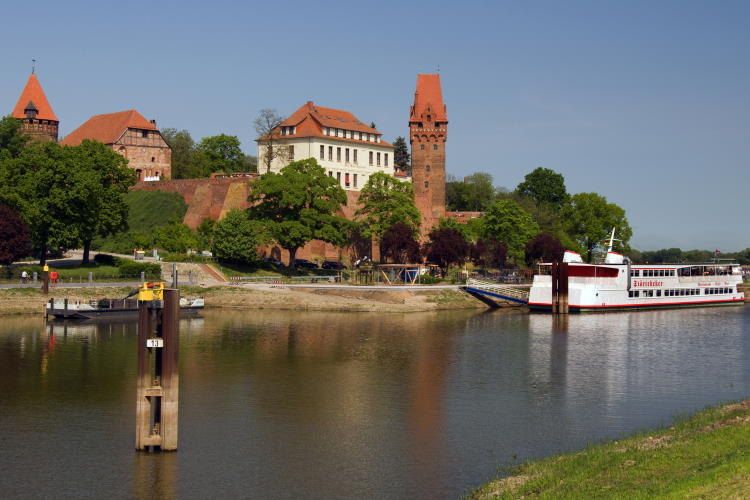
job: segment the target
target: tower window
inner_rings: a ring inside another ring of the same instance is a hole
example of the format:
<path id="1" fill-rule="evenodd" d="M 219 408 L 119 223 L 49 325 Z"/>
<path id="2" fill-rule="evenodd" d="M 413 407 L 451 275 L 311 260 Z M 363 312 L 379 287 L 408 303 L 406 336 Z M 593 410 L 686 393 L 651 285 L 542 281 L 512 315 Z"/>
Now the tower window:
<path id="1" fill-rule="evenodd" d="M 438 146 L 437 144 L 433 144 L 433 150 L 438 150 Z"/>
<path id="2" fill-rule="evenodd" d="M 420 150 L 424 150 L 425 148 L 424 149 L 424 144 L 420 144 Z"/>
<path id="3" fill-rule="evenodd" d="M 155 162 L 155 157 L 151 157 L 151 161 L 152 163 Z"/>
<path id="4" fill-rule="evenodd" d="M 425 188 L 429 188 L 429 181 L 424 181 L 424 186 Z"/>
<path id="5" fill-rule="evenodd" d="M 426 165 L 425 168 L 425 169 L 428 173 L 430 170 L 430 165 Z"/>

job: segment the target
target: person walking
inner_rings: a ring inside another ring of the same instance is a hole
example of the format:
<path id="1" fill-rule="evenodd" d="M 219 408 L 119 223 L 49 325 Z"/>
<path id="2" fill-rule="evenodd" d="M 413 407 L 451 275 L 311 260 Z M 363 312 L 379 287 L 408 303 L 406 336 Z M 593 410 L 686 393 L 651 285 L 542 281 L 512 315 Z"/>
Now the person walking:
<path id="1" fill-rule="evenodd" d="M 28 279 L 28 274 L 26 270 L 23 270 L 21 274 L 21 282 L 22 284 L 26 284 Z"/>

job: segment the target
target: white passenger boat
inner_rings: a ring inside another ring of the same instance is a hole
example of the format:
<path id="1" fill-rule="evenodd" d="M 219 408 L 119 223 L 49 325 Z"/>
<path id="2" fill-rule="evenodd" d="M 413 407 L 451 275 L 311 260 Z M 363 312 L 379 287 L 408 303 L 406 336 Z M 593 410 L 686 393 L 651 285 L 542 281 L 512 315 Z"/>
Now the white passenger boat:
<path id="1" fill-rule="evenodd" d="M 612 251 L 613 231 L 605 261 L 599 264 L 585 264 L 578 253 L 567 251 L 562 261 L 567 263 L 567 303 L 570 312 L 647 309 L 744 304 L 744 293 L 737 288 L 742 282 L 741 267 L 735 263 L 719 263 L 661 264 L 651 265 L 632 264 L 622 255 Z M 551 311 L 553 301 L 552 264 L 541 264 L 539 273 L 535 275 L 529 295 L 528 306 L 531 310 Z"/>

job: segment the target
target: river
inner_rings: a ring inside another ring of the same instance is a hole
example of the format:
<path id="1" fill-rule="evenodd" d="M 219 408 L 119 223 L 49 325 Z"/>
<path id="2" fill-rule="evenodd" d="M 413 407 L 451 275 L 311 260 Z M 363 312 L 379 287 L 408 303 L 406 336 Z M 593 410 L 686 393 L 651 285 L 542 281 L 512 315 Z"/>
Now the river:
<path id="1" fill-rule="evenodd" d="M 530 458 L 579 449 L 590 443 L 669 423 L 673 417 L 728 400 L 750 396 L 750 307 L 730 307 L 568 316 L 456 312 L 392 314 L 268 311 L 206 311 L 201 318 L 181 321 L 179 447 L 176 453 L 147 454 L 134 452 L 136 344 L 135 322 L 65 325 L 27 317 L 4 317 L 0 323 L 0 496 L 7 498 L 362 498 L 455 499 L 490 478 L 502 467 Z"/>

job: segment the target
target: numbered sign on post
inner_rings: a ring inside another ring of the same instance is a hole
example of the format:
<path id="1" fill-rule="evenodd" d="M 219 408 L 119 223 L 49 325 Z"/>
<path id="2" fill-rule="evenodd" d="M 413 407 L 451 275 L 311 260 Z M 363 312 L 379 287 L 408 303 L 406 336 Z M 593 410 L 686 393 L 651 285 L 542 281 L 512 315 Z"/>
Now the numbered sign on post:
<path id="1" fill-rule="evenodd" d="M 151 348 L 163 348 L 163 339 L 161 338 L 150 338 L 146 340 L 146 347 Z"/>

